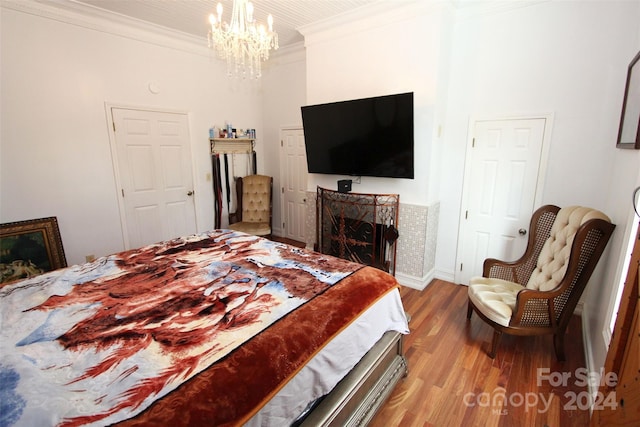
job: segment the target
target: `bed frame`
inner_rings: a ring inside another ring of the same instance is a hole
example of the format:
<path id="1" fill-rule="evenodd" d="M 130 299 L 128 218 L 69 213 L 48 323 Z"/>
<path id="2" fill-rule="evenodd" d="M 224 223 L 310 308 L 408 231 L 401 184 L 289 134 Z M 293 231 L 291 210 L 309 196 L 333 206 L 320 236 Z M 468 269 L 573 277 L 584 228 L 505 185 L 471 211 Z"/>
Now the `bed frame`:
<path id="1" fill-rule="evenodd" d="M 330 426 L 366 426 L 385 402 L 401 378 L 406 377 L 409 368 L 403 353 L 403 335 L 394 331 L 389 331 L 371 348 L 349 374 L 340 381 L 336 386 L 306 417 L 301 425 L 303 427 Z"/>

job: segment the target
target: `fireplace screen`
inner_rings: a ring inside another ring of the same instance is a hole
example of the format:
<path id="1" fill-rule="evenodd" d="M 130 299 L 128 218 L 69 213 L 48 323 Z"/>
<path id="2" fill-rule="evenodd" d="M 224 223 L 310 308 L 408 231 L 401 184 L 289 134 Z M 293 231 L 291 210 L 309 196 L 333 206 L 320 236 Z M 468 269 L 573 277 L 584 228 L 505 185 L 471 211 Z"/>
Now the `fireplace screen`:
<path id="1" fill-rule="evenodd" d="M 317 218 L 318 222 L 317 231 L 318 250 L 324 253 L 363 264 L 370 265 L 388 272 L 395 274 L 395 263 L 399 201 L 399 195 L 393 194 L 377 194 L 343 193 L 318 187 L 317 192 Z"/>

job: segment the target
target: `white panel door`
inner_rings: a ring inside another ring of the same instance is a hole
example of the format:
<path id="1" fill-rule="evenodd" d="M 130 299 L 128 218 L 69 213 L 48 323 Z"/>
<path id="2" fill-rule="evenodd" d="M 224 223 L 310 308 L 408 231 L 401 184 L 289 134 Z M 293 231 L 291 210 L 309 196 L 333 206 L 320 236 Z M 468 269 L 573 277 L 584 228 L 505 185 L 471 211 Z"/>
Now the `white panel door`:
<path id="1" fill-rule="evenodd" d="M 305 145 L 303 129 L 287 129 L 282 131 L 282 150 L 283 168 L 281 169 L 283 225 L 284 235 L 287 238 L 302 242 L 306 241 L 305 227 L 306 207 L 307 167 Z"/>
<path id="2" fill-rule="evenodd" d="M 526 247 L 529 222 L 534 209 L 543 146 L 546 118 L 505 120 L 477 121 L 473 127 L 472 145 L 467 152 L 459 248 L 456 277 L 456 282 L 466 284 L 472 276 L 482 275 L 482 266 L 485 259 L 490 257 L 505 260 L 515 260 L 523 254 Z"/>
<path id="3" fill-rule="evenodd" d="M 126 248 L 134 248 L 184 235 L 195 233 L 196 229 L 195 207 L 194 203 L 192 165 L 188 127 L 188 119 L 186 114 L 117 108 L 112 108 L 119 180 L 121 187 L 120 195 L 122 201 L 125 241 Z"/>

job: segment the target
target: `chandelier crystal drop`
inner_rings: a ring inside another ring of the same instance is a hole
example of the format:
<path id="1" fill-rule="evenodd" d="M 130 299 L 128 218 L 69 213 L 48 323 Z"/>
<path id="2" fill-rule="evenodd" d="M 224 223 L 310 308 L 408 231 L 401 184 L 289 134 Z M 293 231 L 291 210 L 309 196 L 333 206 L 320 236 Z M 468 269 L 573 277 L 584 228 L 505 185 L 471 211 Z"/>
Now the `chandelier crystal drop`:
<path id="1" fill-rule="evenodd" d="M 268 15 L 268 28 L 256 23 L 253 14 L 253 4 L 246 0 L 234 0 L 231 21 L 227 23 L 222 21 L 223 6 L 219 2 L 217 6 L 217 16 L 211 14 L 209 18 L 211 26 L 208 37 L 210 48 L 215 48 L 221 58 L 227 61 L 227 72 L 229 76 L 240 76 L 244 78 L 259 78 L 261 74 L 261 62 L 268 59 L 270 49 L 278 50 L 278 35 L 273 29 L 273 17 Z"/>

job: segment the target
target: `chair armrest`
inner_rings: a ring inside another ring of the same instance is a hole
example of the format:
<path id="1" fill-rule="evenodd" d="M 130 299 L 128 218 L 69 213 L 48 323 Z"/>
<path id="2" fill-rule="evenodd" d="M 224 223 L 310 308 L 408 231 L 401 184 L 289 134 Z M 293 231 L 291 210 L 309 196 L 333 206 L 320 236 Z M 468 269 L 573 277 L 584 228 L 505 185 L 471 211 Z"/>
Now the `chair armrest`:
<path id="1" fill-rule="evenodd" d="M 516 272 L 517 262 L 509 262 L 496 259 L 492 258 L 486 258 L 483 264 L 483 276 L 489 278 L 495 278 L 509 281 L 519 283 L 517 280 L 517 276 Z"/>
<path id="2" fill-rule="evenodd" d="M 546 327 L 554 327 L 557 322 L 557 317 L 553 299 L 561 293 L 561 286 L 551 291 L 541 291 L 529 289 L 523 289 L 517 295 L 515 308 L 510 322 L 510 326 Z"/>
<path id="3" fill-rule="evenodd" d="M 485 260 L 483 267 L 483 275 L 484 277 L 501 279 L 517 283 L 523 286 L 526 286 L 534 266 L 534 260 L 529 256 L 525 256 L 515 261 L 504 261 L 490 258 Z"/>

